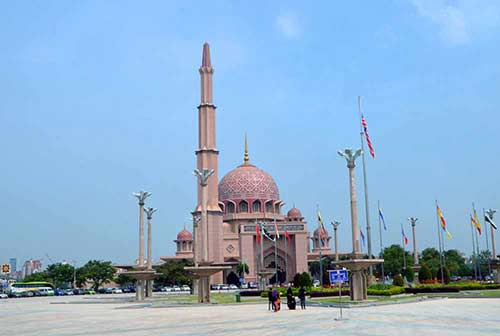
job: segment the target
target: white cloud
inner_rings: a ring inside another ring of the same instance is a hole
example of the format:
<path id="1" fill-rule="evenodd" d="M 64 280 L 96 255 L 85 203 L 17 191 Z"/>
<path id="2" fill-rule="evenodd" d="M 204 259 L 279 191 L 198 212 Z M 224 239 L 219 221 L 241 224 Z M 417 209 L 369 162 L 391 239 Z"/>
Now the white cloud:
<path id="1" fill-rule="evenodd" d="M 475 37 L 481 34 L 487 34 L 494 28 L 500 25 L 500 2 L 483 0 L 485 1 L 462 0 L 458 1 L 434 0 L 411 0 L 418 14 L 430 20 L 439 27 L 439 36 L 446 42 L 452 44 L 465 44 L 471 41 Z"/>
<path id="2" fill-rule="evenodd" d="M 282 33 L 287 37 L 290 38 L 294 38 L 298 37 L 301 33 L 301 29 L 300 25 L 295 16 L 294 16 L 290 14 L 280 14 L 277 18 L 276 23 L 279 30 Z"/>

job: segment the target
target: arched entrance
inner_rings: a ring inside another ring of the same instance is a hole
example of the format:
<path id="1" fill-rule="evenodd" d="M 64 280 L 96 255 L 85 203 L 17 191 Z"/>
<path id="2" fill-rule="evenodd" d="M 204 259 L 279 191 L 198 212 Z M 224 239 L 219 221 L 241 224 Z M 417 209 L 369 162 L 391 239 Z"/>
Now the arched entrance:
<path id="1" fill-rule="evenodd" d="M 226 278 L 226 283 L 229 285 L 233 284 L 239 286 L 240 283 L 239 278 L 236 274 L 236 273 L 232 271 L 232 272 L 229 273 Z"/>

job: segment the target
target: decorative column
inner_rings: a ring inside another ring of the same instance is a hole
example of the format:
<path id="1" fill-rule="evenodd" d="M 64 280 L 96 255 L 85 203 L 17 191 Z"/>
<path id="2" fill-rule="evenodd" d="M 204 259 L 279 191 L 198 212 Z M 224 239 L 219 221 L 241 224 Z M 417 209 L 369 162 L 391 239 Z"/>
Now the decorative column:
<path id="1" fill-rule="evenodd" d="M 334 234 L 335 260 L 337 262 L 339 261 L 338 248 L 337 230 L 341 222 L 339 221 L 333 220 L 335 221 L 331 222 L 332 225 L 334 230 Z"/>
<path id="2" fill-rule="evenodd" d="M 357 221 L 357 206 L 356 199 L 355 178 L 354 171 L 356 158 L 362 154 L 362 150 L 358 149 L 355 153 L 351 148 L 348 148 L 343 151 L 338 151 L 338 154 L 342 157 L 346 159 L 348 170 L 349 168 L 350 190 L 351 220 L 352 238 L 352 250 L 351 259 L 349 260 L 334 262 L 334 264 L 346 267 L 349 271 L 350 275 L 350 298 L 354 301 L 361 301 L 367 299 L 367 276 L 366 272 L 371 266 L 382 263 L 384 259 L 361 259 L 362 255 L 360 250 L 359 233 L 359 229 Z"/>
<path id="3" fill-rule="evenodd" d="M 350 194 L 351 222 L 352 230 L 352 258 L 355 259 L 361 256 L 360 249 L 359 235 L 359 231 L 357 219 L 357 201 L 355 183 L 355 176 L 354 171 L 356 158 L 360 156 L 362 153 L 361 149 L 356 150 L 353 154 L 352 148 L 348 148 L 343 151 L 338 151 L 338 154 L 342 157 L 346 159 L 348 170 L 349 168 Z"/>
<path id="4" fill-rule="evenodd" d="M 150 207 L 143 210 L 146 213 L 147 217 L 148 230 L 147 245 L 147 270 L 152 271 L 153 271 L 152 264 L 152 218 L 153 214 L 158 210 Z M 150 297 L 152 296 L 153 288 L 153 280 L 147 280 L 146 285 L 146 297 Z"/>
<path id="5" fill-rule="evenodd" d="M 152 194 L 145 191 L 141 191 L 133 194 L 138 199 L 139 203 L 139 253 L 138 268 L 142 270 L 144 267 L 144 208 L 145 200 Z M 140 279 L 137 279 L 136 284 L 136 300 L 141 302 L 144 298 L 144 280 Z"/>

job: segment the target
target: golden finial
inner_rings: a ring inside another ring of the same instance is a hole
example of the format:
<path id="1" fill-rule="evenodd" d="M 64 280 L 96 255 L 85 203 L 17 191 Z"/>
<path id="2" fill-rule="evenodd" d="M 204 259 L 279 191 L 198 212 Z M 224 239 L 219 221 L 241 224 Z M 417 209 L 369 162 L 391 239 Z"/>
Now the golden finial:
<path id="1" fill-rule="evenodd" d="M 245 132 L 245 145 L 244 160 L 244 164 L 247 165 L 249 161 L 248 146 L 247 138 L 247 134 Z"/>

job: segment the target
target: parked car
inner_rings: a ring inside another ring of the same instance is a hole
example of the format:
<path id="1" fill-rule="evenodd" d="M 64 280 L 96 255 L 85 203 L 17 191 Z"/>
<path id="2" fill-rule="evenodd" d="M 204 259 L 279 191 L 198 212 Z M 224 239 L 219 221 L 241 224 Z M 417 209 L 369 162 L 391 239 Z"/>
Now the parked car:
<path id="1" fill-rule="evenodd" d="M 131 293 L 131 289 L 129 288 L 121 288 L 122 292 L 125 293 Z"/>
<path id="2" fill-rule="evenodd" d="M 229 289 L 232 290 L 237 290 L 238 288 L 236 285 L 232 284 L 230 286 L 229 284 Z"/>
<path id="3" fill-rule="evenodd" d="M 190 291 L 191 289 L 189 286 L 185 285 L 184 284 L 181 288 L 182 291 Z"/>
<path id="4" fill-rule="evenodd" d="M 173 288 L 172 288 L 174 292 L 180 292 L 181 290 L 182 289 L 178 286 L 173 286 Z"/>
<path id="5" fill-rule="evenodd" d="M 64 294 L 64 290 L 57 288 L 54 290 L 54 295 L 59 296 L 65 295 Z"/>
<path id="6" fill-rule="evenodd" d="M 168 286 L 166 286 L 162 288 L 161 291 L 164 292 L 172 292 L 172 288 Z"/>
<path id="7" fill-rule="evenodd" d="M 218 290 L 218 285 L 213 284 L 211 285 L 210 286 L 211 290 Z"/>
<path id="8" fill-rule="evenodd" d="M 85 295 L 93 295 L 97 293 L 93 290 L 91 289 L 85 289 L 84 292 Z"/>
<path id="9" fill-rule="evenodd" d="M 0 299 L 5 299 L 9 297 L 8 295 L 4 293 L 0 293 Z"/>
<path id="10" fill-rule="evenodd" d="M 242 283 L 241 285 L 241 289 L 248 289 L 249 287 L 247 283 Z"/>
<path id="11" fill-rule="evenodd" d="M 229 286 L 225 284 L 224 284 L 219 288 L 222 290 L 229 290 Z"/>
<path id="12" fill-rule="evenodd" d="M 82 295 L 84 294 L 84 290 L 82 289 L 73 289 L 74 296 L 75 295 Z"/>
<path id="13" fill-rule="evenodd" d="M 38 291 L 40 292 L 41 296 L 54 296 L 55 294 L 54 290 L 51 288 L 40 288 Z"/>
<path id="14" fill-rule="evenodd" d="M 112 294 L 121 294 L 124 292 L 119 288 L 112 288 L 111 290 Z"/>
<path id="15" fill-rule="evenodd" d="M 73 290 L 71 289 L 67 289 L 63 292 L 66 293 L 63 295 L 72 295 L 70 296 L 74 295 Z"/>

